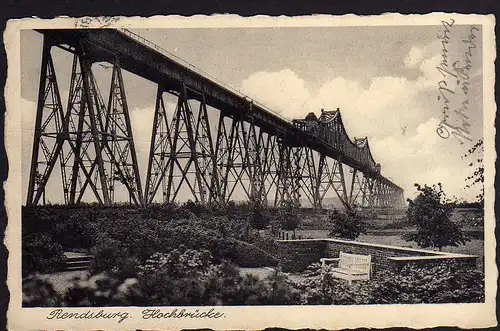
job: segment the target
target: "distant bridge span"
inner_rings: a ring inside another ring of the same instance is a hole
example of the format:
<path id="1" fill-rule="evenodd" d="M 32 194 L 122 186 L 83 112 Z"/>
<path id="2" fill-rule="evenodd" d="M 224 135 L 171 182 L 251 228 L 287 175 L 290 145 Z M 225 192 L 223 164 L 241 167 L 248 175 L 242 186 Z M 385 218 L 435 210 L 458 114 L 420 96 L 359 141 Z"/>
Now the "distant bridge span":
<path id="1" fill-rule="evenodd" d="M 305 197 L 313 207 L 321 208 L 325 196 L 332 191 L 347 208 L 358 206 L 398 206 L 403 204 L 403 189 L 381 175 L 380 166 L 374 161 L 366 138 L 351 141 L 345 131 L 339 111 L 323 111 L 319 117 L 311 113 L 305 119 L 289 121 L 264 106 L 186 63 L 152 43 L 127 30 L 101 29 L 66 29 L 62 30 L 38 30 L 44 37 L 39 93 L 27 201 L 28 206 L 45 202 L 45 189 L 57 163 L 60 168 L 65 202 L 72 205 L 90 194 L 98 203 L 113 204 L 118 187 L 127 191 L 131 202 L 137 204 L 178 200 L 181 189 L 187 189 L 192 199 L 201 202 L 228 202 L 237 190 L 243 192 L 246 199 L 278 206 L 288 202 L 298 205 Z M 143 191 L 122 74 L 122 68 L 157 84 L 157 94 L 146 180 Z M 62 105 L 51 53 L 52 46 L 74 54 L 67 107 Z M 109 62 L 113 67 L 109 98 L 105 104 L 93 74 L 92 63 Z M 168 118 L 164 98 L 165 93 L 175 96 L 178 102 L 172 119 Z M 213 131 L 207 106 L 218 109 L 218 124 Z M 351 168 L 349 174 L 344 174 L 344 167 Z"/>

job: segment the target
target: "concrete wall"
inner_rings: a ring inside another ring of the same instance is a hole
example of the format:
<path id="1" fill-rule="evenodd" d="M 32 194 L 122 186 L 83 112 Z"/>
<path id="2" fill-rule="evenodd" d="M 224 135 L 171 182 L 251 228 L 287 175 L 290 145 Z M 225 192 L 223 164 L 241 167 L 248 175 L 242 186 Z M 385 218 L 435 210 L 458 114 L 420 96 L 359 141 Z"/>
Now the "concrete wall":
<path id="1" fill-rule="evenodd" d="M 372 255 L 372 270 L 374 277 L 379 272 L 383 270 L 397 270 L 408 264 L 413 263 L 423 267 L 436 265 L 442 263 L 455 263 L 465 267 L 476 267 L 477 256 L 439 252 L 401 247 L 349 241 L 334 239 L 305 239 L 303 240 L 291 240 L 279 241 L 281 247 L 280 258 L 282 265 L 282 270 L 286 272 L 295 272 L 304 270 L 309 265 L 315 262 L 319 262 L 319 259 L 323 257 L 338 257 L 341 251 L 348 253 L 367 255 Z"/>

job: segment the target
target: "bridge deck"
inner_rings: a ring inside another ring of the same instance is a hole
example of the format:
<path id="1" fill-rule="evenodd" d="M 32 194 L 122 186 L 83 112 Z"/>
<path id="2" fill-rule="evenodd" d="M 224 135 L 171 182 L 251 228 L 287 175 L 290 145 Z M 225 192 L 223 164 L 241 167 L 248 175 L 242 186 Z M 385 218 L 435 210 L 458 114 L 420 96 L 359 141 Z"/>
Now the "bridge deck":
<path id="1" fill-rule="evenodd" d="M 207 104 L 231 116 L 240 117 L 247 121 L 252 121 L 264 131 L 270 134 L 284 137 L 284 144 L 295 145 L 304 144 L 308 147 L 333 158 L 342 158 L 342 163 L 361 171 L 368 177 L 376 179 L 396 189 L 402 189 L 382 175 L 375 169 L 366 164 L 362 164 L 342 151 L 309 133 L 294 127 L 292 123 L 244 95 L 219 83 L 170 56 L 145 40 L 140 40 L 130 32 L 111 29 L 66 29 L 52 30 L 37 30 L 55 45 L 62 47 L 66 50 L 73 51 L 79 45 L 94 62 L 108 62 L 113 63 L 118 60 L 122 68 L 143 78 L 164 86 L 165 90 L 180 91 L 184 86 L 188 89 L 190 98 L 200 101 L 204 98 Z"/>

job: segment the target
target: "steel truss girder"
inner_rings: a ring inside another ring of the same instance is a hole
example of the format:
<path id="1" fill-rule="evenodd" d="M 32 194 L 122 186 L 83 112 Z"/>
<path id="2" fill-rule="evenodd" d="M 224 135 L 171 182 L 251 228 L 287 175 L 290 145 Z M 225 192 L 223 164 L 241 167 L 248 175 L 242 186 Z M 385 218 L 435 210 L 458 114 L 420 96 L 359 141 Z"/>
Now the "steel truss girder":
<path id="1" fill-rule="evenodd" d="M 57 159 L 60 163 L 63 191 L 65 202 L 69 204 L 81 202 L 87 186 L 90 186 L 98 202 L 106 204 L 114 203 L 114 184 L 117 179 L 124 184 L 130 196 L 130 200 L 137 204 L 142 203 L 142 193 L 130 121 L 121 72 L 117 62 L 114 66 L 109 103 L 107 110 L 98 89 L 91 68 L 91 62 L 85 55 L 85 51 L 82 47 L 75 49 L 71 77 L 67 110 L 63 111 L 53 64 L 50 52 L 52 47 L 50 40 L 44 39 L 39 93 L 27 201 L 27 205 L 37 205 L 45 189 Z"/>

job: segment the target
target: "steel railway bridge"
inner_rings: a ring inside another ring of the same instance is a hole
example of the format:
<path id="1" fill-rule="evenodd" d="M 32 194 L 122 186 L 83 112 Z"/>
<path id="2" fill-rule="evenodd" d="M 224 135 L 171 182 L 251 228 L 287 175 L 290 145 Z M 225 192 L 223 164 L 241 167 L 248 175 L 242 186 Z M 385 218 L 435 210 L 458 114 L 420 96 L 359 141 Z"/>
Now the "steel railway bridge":
<path id="1" fill-rule="evenodd" d="M 321 208 L 328 192 L 334 191 L 339 200 L 348 208 L 355 206 L 380 207 L 404 205 L 403 190 L 381 174 L 381 167 L 373 160 L 367 138 L 351 141 L 344 128 L 339 110 L 321 112 L 320 116 L 310 113 L 302 120 L 288 121 L 265 107 L 170 54 L 159 47 L 128 30 L 102 29 L 68 29 L 64 30 L 38 30 L 44 37 L 37 108 L 27 201 L 28 206 L 45 203 L 45 189 L 55 167 L 60 168 L 65 204 L 81 203 L 85 193 L 98 203 L 113 204 L 118 186 L 127 192 L 131 203 L 145 205 L 158 201 L 177 201 L 181 188 L 189 191 L 193 199 L 202 203 L 225 203 L 232 199 L 236 188 L 244 192 L 245 199 L 277 206 L 290 202 L 298 206 L 305 197 L 314 208 Z M 157 90 L 146 181 L 142 187 L 122 71 L 127 71 L 157 84 Z M 54 46 L 72 54 L 73 60 L 67 106 L 63 107 L 51 53 Z M 107 104 L 100 92 L 91 66 L 99 61 L 112 64 L 112 76 Z M 175 96 L 177 102 L 173 118 L 168 119 L 164 93 Z M 211 126 L 207 107 L 218 109 L 218 126 Z"/>

